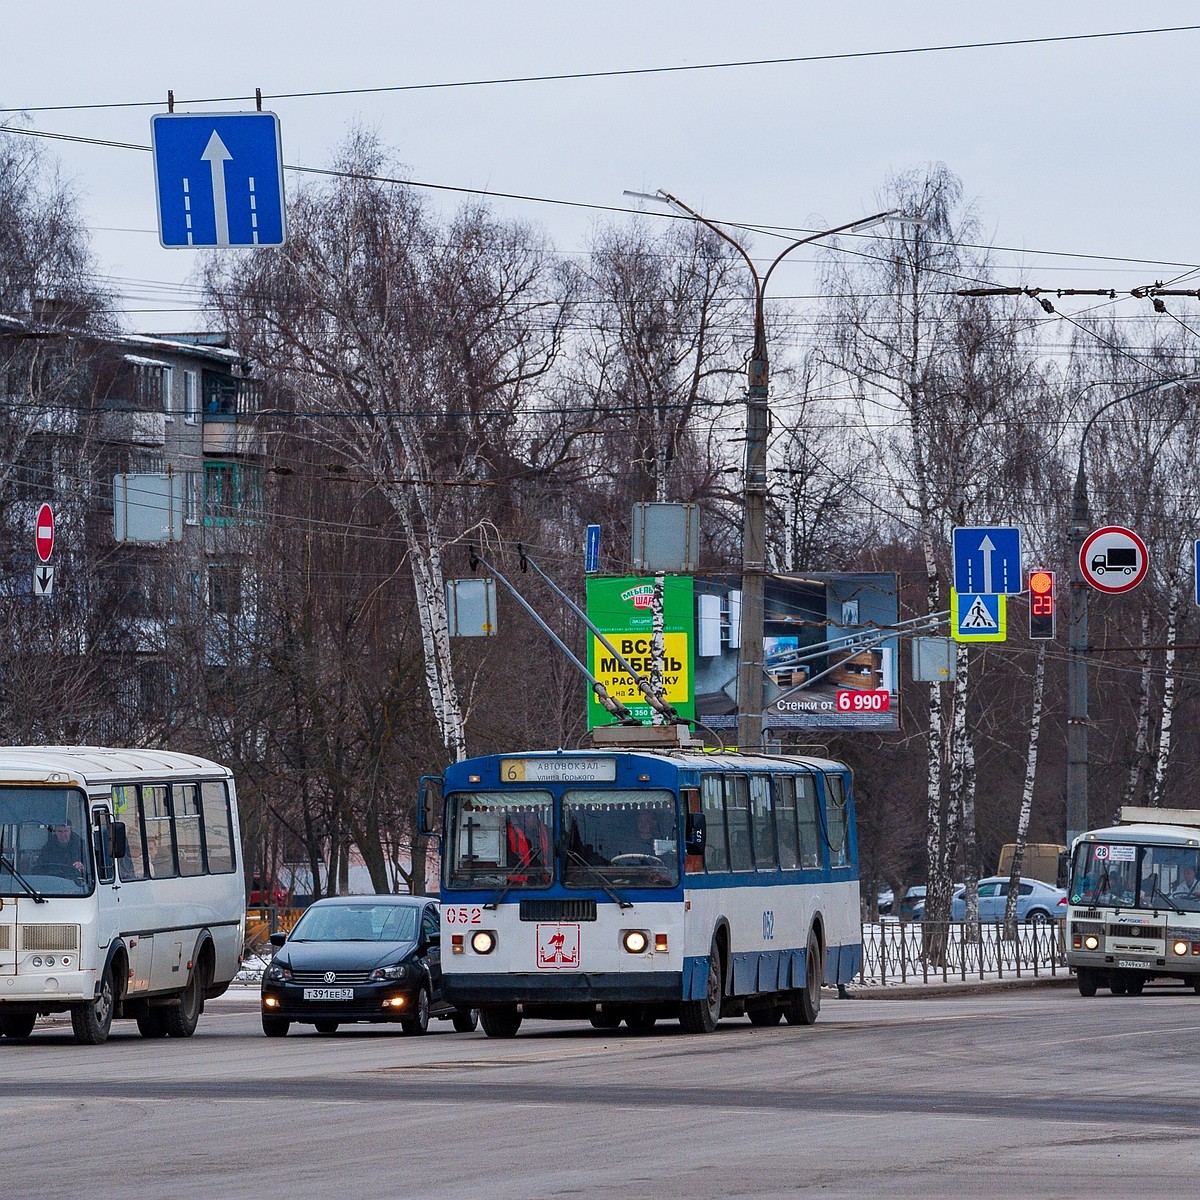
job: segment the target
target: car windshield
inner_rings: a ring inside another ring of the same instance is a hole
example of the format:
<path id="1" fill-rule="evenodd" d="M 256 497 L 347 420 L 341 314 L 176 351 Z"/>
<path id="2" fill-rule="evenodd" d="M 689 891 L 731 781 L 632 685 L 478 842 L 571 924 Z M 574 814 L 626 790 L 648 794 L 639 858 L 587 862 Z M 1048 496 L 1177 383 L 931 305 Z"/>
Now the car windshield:
<path id="1" fill-rule="evenodd" d="M 419 910 L 417 905 L 382 904 L 365 901 L 361 903 L 318 904 L 309 908 L 297 923 L 289 939 L 293 941 L 352 941 L 401 942 L 416 941 Z"/>
<path id="2" fill-rule="evenodd" d="M 553 867 L 553 801 L 549 792 L 533 790 L 507 790 L 503 792 L 454 792 L 446 799 L 449 811 L 446 881 L 448 887 L 546 888 L 551 883 Z"/>
<path id="3" fill-rule="evenodd" d="M 564 794 L 562 813 L 564 847 L 563 881 L 566 886 L 579 888 L 612 885 L 647 887 L 666 887 L 678 885 L 680 874 L 676 805 L 671 792 L 651 790 L 637 791 L 587 790 L 571 790 Z"/>
<path id="4" fill-rule="evenodd" d="M 44 896 L 77 896 L 89 894 L 93 887 L 94 874 L 84 794 L 76 789 L 37 787 L 2 787 L 0 791 L 0 897 L 29 895 L 31 889 Z"/>
<path id="5" fill-rule="evenodd" d="M 1200 912 L 1200 849 L 1184 846 L 1112 842 L 1086 842 L 1077 847 L 1072 871 L 1070 898 L 1072 904 L 1135 908 L 1152 908 Z"/>

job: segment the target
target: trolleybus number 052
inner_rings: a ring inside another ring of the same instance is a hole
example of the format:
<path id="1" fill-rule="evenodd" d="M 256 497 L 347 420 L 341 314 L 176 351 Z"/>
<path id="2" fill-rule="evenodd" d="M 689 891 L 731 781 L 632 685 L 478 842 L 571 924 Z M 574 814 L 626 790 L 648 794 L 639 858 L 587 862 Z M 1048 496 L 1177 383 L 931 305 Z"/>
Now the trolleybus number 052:
<path id="1" fill-rule="evenodd" d="M 477 925 L 482 923 L 482 908 L 478 906 L 448 906 L 442 908 L 442 916 L 447 924 Z"/>

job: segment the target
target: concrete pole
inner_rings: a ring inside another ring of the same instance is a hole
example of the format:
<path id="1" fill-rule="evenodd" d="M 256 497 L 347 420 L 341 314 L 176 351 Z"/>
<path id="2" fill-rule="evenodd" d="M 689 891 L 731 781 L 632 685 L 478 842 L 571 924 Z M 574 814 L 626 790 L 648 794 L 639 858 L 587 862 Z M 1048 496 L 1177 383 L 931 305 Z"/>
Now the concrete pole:
<path id="1" fill-rule="evenodd" d="M 1088 795 L 1088 689 L 1087 666 L 1088 636 L 1088 586 L 1084 580 L 1080 562 L 1080 551 L 1088 531 L 1089 517 L 1083 446 L 1081 444 L 1079 464 L 1075 486 L 1070 533 L 1070 598 L 1067 697 L 1067 755 L 1066 836 L 1068 848 L 1077 836 L 1089 829 Z"/>

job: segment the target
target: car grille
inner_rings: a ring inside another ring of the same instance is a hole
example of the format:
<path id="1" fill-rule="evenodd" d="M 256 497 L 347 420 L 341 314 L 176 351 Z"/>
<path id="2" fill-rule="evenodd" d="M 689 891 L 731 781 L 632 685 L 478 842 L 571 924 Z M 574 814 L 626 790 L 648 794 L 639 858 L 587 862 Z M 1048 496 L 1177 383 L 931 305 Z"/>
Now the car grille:
<path id="1" fill-rule="evenodd" d="M 1110 924 L 1108 928 L 1108 936 L 1126 939 L 1137 939 L 1160 940 L 1164 937 L 1164 928 L 1160 926 L 1154 926 L 1123 924 Z"/>
<path id="2" fill-rule="evenodd" d="M 522 898 L 519 915 L 522 921 L 597 921 L 597 902 L 591 898 Z"/>
<path id="3" fill-rule="evenodd" d="M 305 985 L 336 986 L 342 986 L 367 983 L 370 978 L 371 971 L 343 971 L 331 972 L 336 977 L 327 981 L 325 971 L 292 971 L 292 982 Z"/>

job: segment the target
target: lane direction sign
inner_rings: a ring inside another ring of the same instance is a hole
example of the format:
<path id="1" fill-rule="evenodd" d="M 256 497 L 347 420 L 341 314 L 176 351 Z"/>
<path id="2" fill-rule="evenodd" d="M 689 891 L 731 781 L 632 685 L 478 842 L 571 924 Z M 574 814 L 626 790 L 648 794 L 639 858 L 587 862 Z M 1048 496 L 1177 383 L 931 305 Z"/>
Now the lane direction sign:
<path id="1" fill-rule="evenodd" d="M 35 521 L 35 549 L 40 563 L 48 563 L 53 553 L 55 537 L 55 522 L 52 507 L 47 503 L 43 503 L 39 508 Z"/>
<path id="2" fill-rule="evenodd" d="M 164 248 L 281 246 L 287 238 L 280 125 L 276 114 L 268 112 L 157 114 L 150 119 L 160 237 Z"/>
<path id="3" fill-rule="evenodd" d="M 950 629 L 953 639 L 962 642 L 992 642 L 1005 641 L 1007 636 L 1007 598 L 1005 594 L 973 593 L 960 593 L 955 589 L 951 589 Z"/>
<path id="4" fill-rule="evenodd" d="M 599 562 L 601 527 L 597 524 L 593 524 L 586 527 L 585 549 L 585 573 L 594 573 L 599 571 Z"/>
<path id="5" fill-rule="evenodd" d="M 1144 579 L 1148 570 L 1148 551 L 1142 539 L 1133 531 L 1121 526 L 1106 526 L 1093 531 L 1084 541 L 1079 552 L 1079 563 L 1084 581 L 1097 590 L 1110 594 L 1124 593 L 1136 588 Z"/>
<path id="6" fill-rule="evenodd" d="M 961 594 L 1020 594 L 1024 589 L 1024 577 L 1022 568 L 1020 530 L 1014 527 L 955 527 L 952 534 L 954 589 Z"/>
<path id="7" fill-rule="evenodd" d="M 47 597 L 52 595 L 55 567 L 46 565 L 38 565 L 33 572 L 33 595 Z"/>

